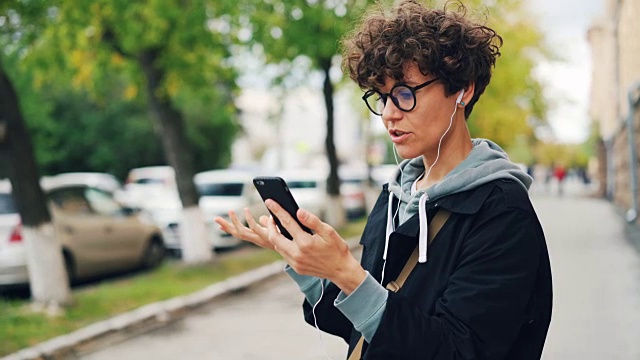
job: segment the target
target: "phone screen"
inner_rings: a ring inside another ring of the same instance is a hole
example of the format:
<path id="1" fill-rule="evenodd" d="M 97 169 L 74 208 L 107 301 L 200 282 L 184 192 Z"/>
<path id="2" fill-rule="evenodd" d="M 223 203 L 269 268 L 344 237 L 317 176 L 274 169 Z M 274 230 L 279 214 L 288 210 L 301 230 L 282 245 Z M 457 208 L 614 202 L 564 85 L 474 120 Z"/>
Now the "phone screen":
<path id="1" fill-rule="evenodd" d="M 253 183 L 263 200 L 271 199 L 278 203 L 282 207 L 294 218 L 300 227 L 311 235 L 313 232 L 299 221 L 297 217 L 297 211 L 299 207 L 289 189 L 285 181 L 279 177 L 271 177 L 261 176 L 253 179 Z M 282 235 L 291 240 L 293 239 L 289 232 L 283 227 L 279 219 L 270 211 Z"/>

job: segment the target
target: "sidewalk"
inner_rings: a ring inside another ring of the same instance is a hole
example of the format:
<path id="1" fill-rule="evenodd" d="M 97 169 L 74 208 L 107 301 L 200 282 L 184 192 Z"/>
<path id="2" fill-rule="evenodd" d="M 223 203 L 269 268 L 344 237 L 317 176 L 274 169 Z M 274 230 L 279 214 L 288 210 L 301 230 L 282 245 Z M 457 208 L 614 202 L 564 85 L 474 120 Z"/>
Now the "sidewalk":
<path id="1" fill-rule="evenodd" d="M 552 319 L 543 356 L 545 360 L 563 360 L 567 359 L 592 360 L 607 359 L 634 360 L 640 359 L 640 256 L 633 243 L 640 241 L 640 237 L 630 238 L 625 233 L 626 224 L 622 215 L 613 205 L 605 200 L 578 196 L 570 193 L 562 197 L 543 195 L 532 198 L 545 232 L 550 253 L 554 285 L 554 306 Z"/>

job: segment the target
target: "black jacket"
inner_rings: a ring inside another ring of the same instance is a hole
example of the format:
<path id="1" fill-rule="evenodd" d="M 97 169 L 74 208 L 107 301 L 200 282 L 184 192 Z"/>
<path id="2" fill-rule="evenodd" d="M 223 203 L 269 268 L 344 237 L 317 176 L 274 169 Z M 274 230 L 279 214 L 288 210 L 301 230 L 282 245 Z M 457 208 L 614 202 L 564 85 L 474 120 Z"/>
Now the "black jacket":
<path id="1" fill-rule="evenodd" d="M 540 359 L 551 317 L 552 299 L 552 285 L 549 258 L 543 231 L 525 190 L 517 183 L 507 180 L 496 180 L 472 190 L 444 197 L 426 205 L 429 223 L 439 207 L 449 210 L 452 214 L 428 248 L 428 262 L 417 265 L 398 294 L 390 292 L 384 314 L 371 343 L 364 346 L 362 359 Z M 361 263 L 379 282 L 381 278 L 389 193 L 386 184 L 369 217 L 360 242 L 364 246 Z M 383 285 L 397 277 L 418 242 L 419 220 L 417 214 L 404 223 L 391 235 Z M 332 305 L 340 290 L 334 284 L 330 284 L 315 311 L 320 329 L 341 337 L 349 343 L 349 355 L 360 336 L 346 317 Z M 310 304 L 304 301 L 305 320 L 312 325 L 314 321 Z"/>

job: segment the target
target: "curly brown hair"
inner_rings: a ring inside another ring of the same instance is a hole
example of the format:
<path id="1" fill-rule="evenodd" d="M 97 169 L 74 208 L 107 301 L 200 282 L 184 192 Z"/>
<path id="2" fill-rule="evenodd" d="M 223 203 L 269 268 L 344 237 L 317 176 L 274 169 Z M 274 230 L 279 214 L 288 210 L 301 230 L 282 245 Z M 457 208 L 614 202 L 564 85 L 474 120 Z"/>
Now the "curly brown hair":
<path id="1" fill-rule="evenodd" d="M 475 104 L 490 82 L 492 68 L 500 54 L 499 49 L 503 42 L 501 37 L 492 29 L 468 20 L 465 6 L 459 2 L 448 2 L 441 10 L 426 8 L 414 0 L 405 0 L 393 8 L 388 16 L 380 6 L 366 14 L 361 24 L 343 39 L 343 68 L 349 72 L 351 78 L 363 89 L 373 89 L 383 87 L 386 77 L 402 82 L 404 66 L 409 62 L 415 62 L 422 74 L 426 75 L 430 73 L 439 78 L 444 85 L 446 95 L 450 96 L 474 82 L 475 91 L 471 101 L 465 106 L 465 119 L 469 116 Z"/>

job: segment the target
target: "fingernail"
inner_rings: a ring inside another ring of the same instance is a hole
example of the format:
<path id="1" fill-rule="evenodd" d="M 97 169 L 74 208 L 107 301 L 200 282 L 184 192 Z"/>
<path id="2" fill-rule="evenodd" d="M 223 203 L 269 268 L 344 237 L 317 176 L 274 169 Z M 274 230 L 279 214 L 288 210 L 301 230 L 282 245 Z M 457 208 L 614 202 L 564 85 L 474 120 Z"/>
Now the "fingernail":
<path id="1" fill-rule="evenodd" d="M 298 212 L 298 217 L 304 219 L 306 219 L 308 217 L 308 213 L 307 211 L 303 209 L 299 209 Z"/>
<path id="2" fill-rule="evenodd" d="M 265 199 L 265 204 L 267 207 L 271 207 L 273 203 L 273 200 L 269 199 L 267 199 L 266 201 Z"/>

